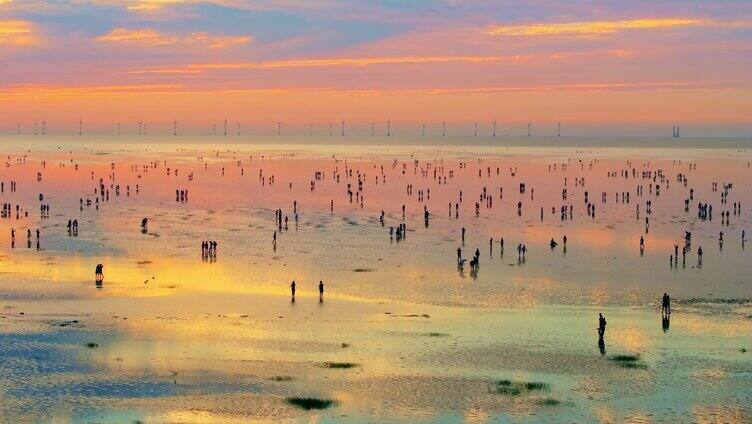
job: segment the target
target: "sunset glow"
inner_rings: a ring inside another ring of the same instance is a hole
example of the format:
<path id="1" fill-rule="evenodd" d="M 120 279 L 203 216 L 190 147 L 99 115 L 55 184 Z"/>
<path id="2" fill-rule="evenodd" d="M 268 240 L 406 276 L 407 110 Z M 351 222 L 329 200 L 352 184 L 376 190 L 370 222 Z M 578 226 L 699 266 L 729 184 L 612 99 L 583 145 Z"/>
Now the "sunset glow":
<path id="1" fill-rule="evenodd" d="M 492 35 L 527 36 L 544 36 L 589 35 L 608 34 L 624 30 L 640 30 L 705 25 L 710 22 L 698 19 L 678 18 L 669 18 L 667 19 L 642 19 L 622 21 L 603 21 L 560 23 L 550 23 L 514 26 L 501 26 L 490 29 L 488 33 Z"/>
<path id="2" fill-rule="evenodd" d="M 627 123 L 638 131 L 681 122 L 705 134 L 739 135 L 750 129 L 750 114 L 738 106 L 750 101 L 752 4 L 744 1 L 713 2 L 702 0 L 690 9 L 680 0 L 657 3 L 642 1 L 606 5 L 558 0 L 528 7 L 526 2 L 500 6 L 496 2 L 396 3 L 304 2 L 231 0 L 152 0 L 69 2 L 0 0 L 0 107 L 10 112 L 0 115 L 0 133 L 13 133 L 18 123 L 48 120 L 53 131 L 66 133 L 78 117 L 105 132 L 116 121 L 147 113 L 158 129 L 177 119 L 187 127 L 205 128 L 210 120 L 231 114 L 253 125 L 268 125 L 279 120 L 300 124 L 308 122 L 392 120 L 405 123 L 428 121 L 462 122 L 493 119 L 509 123 L 566 121 L 582 135 L 591 134 L 594 128 Z M 185 111 L 186 97 L 199 92 L 206 110 Z M 661 105 L 646 113 L 644 105 Z"/>

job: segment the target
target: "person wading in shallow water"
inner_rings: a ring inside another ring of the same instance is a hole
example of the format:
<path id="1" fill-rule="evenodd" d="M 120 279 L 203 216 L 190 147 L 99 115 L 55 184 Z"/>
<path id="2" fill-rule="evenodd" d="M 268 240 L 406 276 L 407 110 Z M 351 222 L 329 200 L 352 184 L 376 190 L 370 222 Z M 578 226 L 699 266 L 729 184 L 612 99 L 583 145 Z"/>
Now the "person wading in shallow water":
<path id="1" fill-rule="evenodd" d="M 97 264 L 95 270 L 95 282 L 99 283 L 103 282 L 103 265 L 101 264 Z"/>
<path id="2" fill-rule="evenodd" d="M 598 332 L 599 338 L 603 338 L 604 336 L 607 323 L 606 320 L 600 312 L 599 315 Z"/>
<path id="3" fill-rule="evenodd" d="M 666 293 L 665 292 L 662 298 L 662 315 L 667 316 L 669 316 L 671 313 L 670 300 L 670 296 Z"/>
<path id="4" fill-rule="evenodd" d="M 295 299 L 296 283 L 294 279 L 290 285 L 292 300 L 294 303 Z"/>
<path id="5" fill-rule="evenodd" d="M 323 301 L 324 289 L 324 284 L 321 280 L 318 285 L 320 297 L 320 301 Z"/>

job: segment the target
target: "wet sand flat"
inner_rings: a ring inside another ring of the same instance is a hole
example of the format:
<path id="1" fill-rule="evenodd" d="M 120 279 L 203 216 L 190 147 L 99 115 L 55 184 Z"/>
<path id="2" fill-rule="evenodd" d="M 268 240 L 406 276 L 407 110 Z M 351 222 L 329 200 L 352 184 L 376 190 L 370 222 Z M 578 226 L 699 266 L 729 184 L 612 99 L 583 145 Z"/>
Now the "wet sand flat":
<path id="1" fill-rule="evenodd" d="M 601 147 L 472 147 L 243 145 L 177 147 L 164 141 L 142 146 L 60 140 L 60 149 L 4 139 L 3 202 L 12 206 L 0 223 L 0 415 L 13 422 L 656 422 L 749 422 L 752 418 L 750 246 L 742 242 L 741 232 L 751 227 L 750 153 L 743 149 L 657 149 Z M 478 248 L 481 261 L 477 273 L 456 264 L 458 246 L 467 258 Z M 685 230 L 693 233 L 686 260 L 668 264 L 675 245 L 683 246 Z M 305 409 L 290 399 L 307 397 L 334 401 L 323 409 Z M 660 298 L 665 291 L 673 297 L 671 321 L 661 321 Z M 603 346 L 599 346 L 596 330 L 599 311 L 609 320 Z M 201 240 L 217 241 L 217 256 L 201 258 Z M 713 219 L 698 218 L 697 203 L 713 204 Z M 95 286 L 93 267 L 104 264 L 104 284 Z M 390 237 L 389 229 L 405 222 L 405 239 Z M 287 226 L 274 223 L 277 208 L 288 218 Z M 34 234 L 27 245 L 27 228 L 41 233 L 38 250 Z M 67 220 L 78 220 L 78 234 L 68 233 Z M 323 302 L 316 291 L 319 279 L 327 284 Z M 296 301 L 290 302 L 290 281 L 297 281 Z M 525 260 L 518 255 L 517 244 L 528 246 Z M 176 190 L 188 190 L 187 200 L 176 200 Z M 50 214 L 40 214 L 40 204 L 50 204 Z M 594 216 L 587 214 L 587 202 L 597 206 Z M 735 211 L 723 225 L 721 211 Z"/>

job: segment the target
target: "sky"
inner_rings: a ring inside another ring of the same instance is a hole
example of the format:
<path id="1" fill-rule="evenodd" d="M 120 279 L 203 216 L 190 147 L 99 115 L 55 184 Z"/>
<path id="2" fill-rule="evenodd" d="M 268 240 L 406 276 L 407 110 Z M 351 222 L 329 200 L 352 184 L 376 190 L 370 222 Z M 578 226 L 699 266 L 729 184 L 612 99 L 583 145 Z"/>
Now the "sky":
<path id="1" fill-rule="evenodd" d="M 496 0 L 348 0 L 0 0 L 0 133 L 15 133 L 17 121 L 29 132 L 34 121 L 47 121 L 50 132 L 71 133 L 82 119 L 89 131 L 111 131 L 117 121 L 130 131 L 142 120 L 152 132 L 170 132 L 177 120 L 182 131 L 208 132 L 213 122 L 240 122 L 243 129 L 273 130 L 278 122 L 305 132 L 312 123 L 318 131 L 342 120 L 364 132 L 374 120 L 382 129 L 387 119 L 400 129 L 426 122 L 433 132 L 444 121 L 464 130 L 478 121 L 484 133 L 495 120 L 501 132 L 524 132 L 530 120 L 541 133 L 553 132 L 557 121 L 574 134 L 595 134 L 625 131 L 670 135 L 672 125 L 682 125 L 685 134 L 746 136 L 752 133 L 752 0 Z"/>

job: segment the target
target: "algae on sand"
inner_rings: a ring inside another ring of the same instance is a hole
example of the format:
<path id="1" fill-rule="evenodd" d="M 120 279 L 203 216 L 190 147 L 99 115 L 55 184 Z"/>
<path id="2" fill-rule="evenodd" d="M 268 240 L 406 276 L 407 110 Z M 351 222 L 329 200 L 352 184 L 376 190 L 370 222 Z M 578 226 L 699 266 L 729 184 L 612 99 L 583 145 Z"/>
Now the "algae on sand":
<path id="1" fill-rule="evenodd" d="M 640 354 L 617 354 L 619 355 L 614 355 L 608 358 L 612 361 L 624 368 L 639 369 L 645 369 L 648 367 L 646 363 L 640 359 Z"/>
<path id="2" fill-rule="evenodd" d="M 574 402 L 570 401 L 563 401 L 553 398 L 544 398 L 542 399 L 537 400 L 537 404 L 544 406 L 557 406 L 574 407 Z"/>
<path id="3" fill-rule="evenodd" d="M 320 364 L 321 367 L 326 368 L 347 369 L 356 367 L 357 365 L 356 363 L 346 362 L 324 362 Z"/>
<path id="4" fill-rule="evenodd" d="M 548 383 L 535 381 L 531 382 L 514 381 L 507 379 L 496 381 L 496 391 L 498 394 L 514 396 L 535 391 L 550 391 L 550 386 Z"/>
<path id="5" fill-rule="evenodd" d="M 286 402 L 292 405 L 306 410 L 319 409 L 325 409 L 334 406 L 338 403 L 336 400 L 327 399 L 323 399 L 308 397 L 287 397 Z"/>

